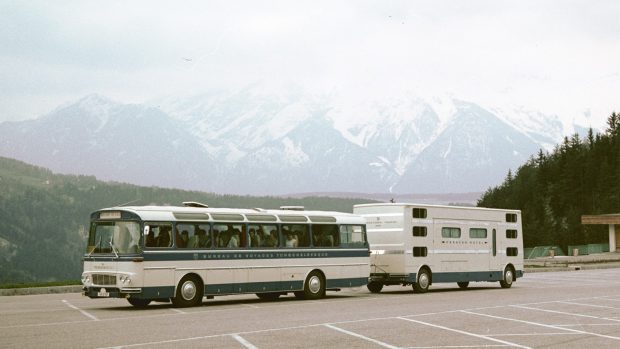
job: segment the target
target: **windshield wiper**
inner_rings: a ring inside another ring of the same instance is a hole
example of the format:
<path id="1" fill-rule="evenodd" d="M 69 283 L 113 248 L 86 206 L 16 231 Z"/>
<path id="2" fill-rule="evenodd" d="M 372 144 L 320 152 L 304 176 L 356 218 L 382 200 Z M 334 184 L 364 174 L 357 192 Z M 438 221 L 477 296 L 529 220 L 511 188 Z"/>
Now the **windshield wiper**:
<path id="1" fill-rule="evenodd" d="M 112 240 L 110 240 L 109 243 L 110 247 L 111 245 L 112 250 L 114 253 L 117 259 L 119 258 L 119 256 L 113 243 L 112 244 Z"/>
<path id="2" fill-rule="evenodd" d="M 97 248 L 98 246 L 100 249 L 101 240 L 102 242 L 102 237 L 100 237 L 98 242 L 87 256 L 90 257 L 94 252 Z"/>

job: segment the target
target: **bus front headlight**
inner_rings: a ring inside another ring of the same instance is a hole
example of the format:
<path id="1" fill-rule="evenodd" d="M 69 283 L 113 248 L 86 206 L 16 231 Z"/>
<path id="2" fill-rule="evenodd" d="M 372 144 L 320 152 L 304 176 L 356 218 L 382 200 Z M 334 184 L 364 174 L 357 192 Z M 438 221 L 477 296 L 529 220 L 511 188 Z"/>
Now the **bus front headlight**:
<path id="1" fill-rule="evenodd" d="M 131 282 L 131 277 L 128 275 L 121 275 L 119 278 L 120 282 L 124 285 L 129 285 Z"/>
<path id="2" fill-rule="evenodd" d="M 81 281 L 83 285 L 85 285 L 89 284 L 91 280 L 89 275 L 87 274 L 82 274 Z"/>

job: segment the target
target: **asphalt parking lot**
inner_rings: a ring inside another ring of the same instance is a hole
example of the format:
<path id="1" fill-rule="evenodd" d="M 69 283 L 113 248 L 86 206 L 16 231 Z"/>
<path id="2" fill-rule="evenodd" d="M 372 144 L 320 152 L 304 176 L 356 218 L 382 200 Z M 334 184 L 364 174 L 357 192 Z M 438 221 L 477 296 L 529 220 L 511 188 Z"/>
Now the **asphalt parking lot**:
<path id="1" fill-rule="evenodd" d="M 302 301 L 290 296 L 273 302 L 261 301 L 253 295 L 221 297 L 204 301 L 201 307 L 178 309 L 166 303 L 156 303 L 143 310 L 133 308 L 125 300 L 115 299 L 92 300 L 75 293 L 0 297 L 0 347 L 13 348 L 340 348 L 581 348 L 620 348 L 620 268 L 563 272 L 531 273 L 516 282 L 511 289 L 501 289 L 498 283 L 473 283 L 468 290 L 459 290 L 455 284 L 436 284 L 428 294 L 413 294 L 410 287 L 387 286 L 381 294 L 372 294 L 363 288 L 328 293 L 328 298 L 316 301 Z"/>

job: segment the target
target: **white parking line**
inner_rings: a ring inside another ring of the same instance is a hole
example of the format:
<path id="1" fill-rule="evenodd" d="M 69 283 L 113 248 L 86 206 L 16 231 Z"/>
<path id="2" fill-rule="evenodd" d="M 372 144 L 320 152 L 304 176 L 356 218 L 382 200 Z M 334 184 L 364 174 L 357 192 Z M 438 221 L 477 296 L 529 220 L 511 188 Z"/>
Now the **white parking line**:
<path id="1" fill-rule="evenodd" d="M 532 310 L 557 314 L 566 315 L 577 317 L 581 317 L 594 319 L 605 320 L 620 322 L 620 320 L 606 317 L 600 317 L 591 315 L 579 314 L 575 313 L 558 311 L 554 310 L 536 308 L 518 305 L 511 305 L 511 307 L 519 308 L 523 309 Z"/>
<path id="2" fill-rule="evenodd" d="M 555 303 L 560 303 L 564 304 L 573 305 L 584 306 L 589 307 L 600 308 L 609 309 L 613 309 L 617 310 L 620 309 L 620 308 L 616 307 L 600 305 L 589 304 L 583 303 L 574 302 L 562 301 L 558 301 Z"/>
<path id="3" fill-rule="evenodd" d="M 181 310 L 176 308 L 169 308 L 169 310 L 180 314 L 187 314 L 187 312 Z"/>
<path id="4" fill-rule="evenodd" d="M 330 324 L 324 324 L 324 326 L 349 335 L 368 341 L 379 345 L 386 348 L 395 349 L 399 349 L 399 347 L 388 344 L 369 337 L 364 336 L 360 334 L 353 332 L 334 326 Z"/>
<path id="5" fill-rule="evenodd" d="M 510 342 L 498 339 L 483 335 L 473 333 L 443 326 L 417 320 L 407 318 L 403 317 L 397 317 L 399 319 L 416 323 L 432 327 L 454 332 L 470 336 L 477 338 L 495 342 L 500 343 L 504 345 L 517 347 L 520 348 L 527 348 L 532 349 L 529 347 Z"/>
<path id="6" fill-rule="evenodd" d="M 551 325 L 529 321 L 516 319 L 497 316 L 486 314 L 479 313 L 468 311 L 461 311 L 464 313 L 492 318 L 497 319 L 516 322 L 523 323 L 535 326 L 539 326 L 558 330 L 562 330 L 571 332 L 579 334 L 583 334 L 588 335 L 605 338 L 609 339 L 620 340 L 620 337 L 610 336 L 596 333 L 592 332 L 584 331 L 568 328 Z M 533 308 L 531 309 L 538 310 Z"/>
<path id="7" fill-rule="evenodd" d="M 249 349 L 258 349 L 258 348 L 239 335 L 237 334 L 234 334 L 231 336 L 246 348 Z"/>
<path id="8" fill-rule="evenodd" d="M 62 300 L 62 302 L 72 309 L 77 310 L 84 315 L 95 321 L 99 321 L 99 319 L 93 315 L 77 307 L 70 303 L 66 300 Z"/>

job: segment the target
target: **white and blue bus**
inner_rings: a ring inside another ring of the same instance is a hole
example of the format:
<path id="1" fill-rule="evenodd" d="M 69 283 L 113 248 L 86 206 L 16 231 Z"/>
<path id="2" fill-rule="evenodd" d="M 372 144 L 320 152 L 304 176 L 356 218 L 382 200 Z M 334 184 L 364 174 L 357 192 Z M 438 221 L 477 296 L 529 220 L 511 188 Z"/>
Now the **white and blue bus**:
<path id="1" fill-rule="evenodd" d="M 379 203 L 355 205 L 353 212 L 366 218 L 368 239 L 371 251 L 371 272 L 368 288 L 371 292 L 379 293 L 385 285 L 412 285 L 415 292 L 422 293 L 426 292 L 432 283 L 456 282 L 460 288 L 467 288 L 471 282 L 499 282 L 502 288 L 509 288 L 516 279 L 523 276 L 523 239 L 521 219 L 521 211 L 472 207 L 429 205 L 410 203 Z"/>
<path id="2" fill-rule="evenodd" d="M 306 211 L 301 207 L 283 207 L 279 210 L 212 208 L 198 203 L 188 202 L 181 206 L 150 206 L 116 207 L 98 210 L 92 214 L 86 253 L 83 258 L 84 270 L 82 276 L 83 294 L 91 298 L 114 297 L 127 299 L 134 307 L 145 307 L 152 301 L 171 301 L 176 306 L 182 307 L 200 305 L 205 296 L 209 298 L 220 295 L 255 293 L 260 299 L 275 299 L 292 291 L 297 298 L 314 299 L 324 297 L 325 291 L 367 285 L 370 272 L 368 245 L 366 239 L 366 224 L 363 217 L 347 213 L 319 211 Z"/>

